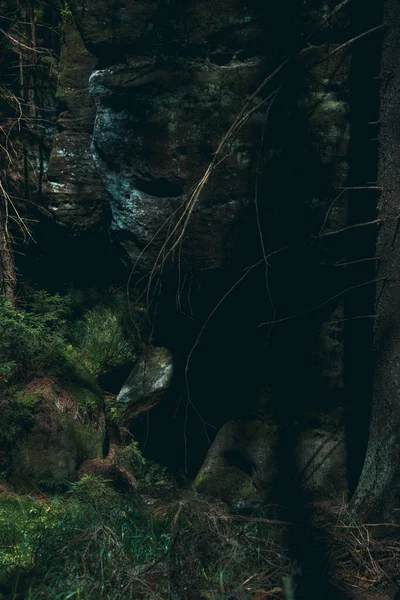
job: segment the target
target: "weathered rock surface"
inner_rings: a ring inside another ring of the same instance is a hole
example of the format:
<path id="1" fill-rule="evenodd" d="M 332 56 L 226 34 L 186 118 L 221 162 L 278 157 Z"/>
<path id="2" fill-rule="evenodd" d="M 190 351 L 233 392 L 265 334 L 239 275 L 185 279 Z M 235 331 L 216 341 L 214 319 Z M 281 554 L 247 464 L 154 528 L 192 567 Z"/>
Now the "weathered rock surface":
<path id="1" fill-rule="evenodd" d="M 34 380 L 27 385 L 23 393 L 29 397 L 35 399 L 35 407 L 33 415 L 33 424 L 28 433 L 13 450 L 10 482 L 17 488 L 21 485 L 25 488 L 41 486 L 53 488 L 64 485 L 76 478 L 78 465 L 83 461 L 102 456 L 105 433 L 105 425 L 103 412 L 101 408 L 101 399 L 91 390 L 84 388 L 67 390 L 51 378 L 43 377 Z"/>
<path id="2" fill-rule="evenodd" d="M 106 223 L 109 212 L 109 205 L 106 192 L 93 162 L 90 149 L 96 109 L 88 93 L 88 79 L 97 62 L 96 58 L 87 51 L 73 22 L 71 21 L 64 25 L 64 40 L 60 62 L 60 74 L 57 91 L 57 97 L 64 107 L 57 122 L 57 129 L 48 166 L 46 189 L 48 205 L 57 222 L 68 227 L 72 231 L 92 231 L 100 228 Z"/>
<path id="3" fill-rule="evenodd" d="M 165 260 L 179 262 L 186 268 L 215 269 L 235 262 L 252 240 L 245 240 L 240 226 L 254 202 L 254 177 L 260 168 L 258 152 L 266 111 L 265 104 L 258 112 L 255 107 L 263 98 L 257 97 L 249 108 L 255 112 L 221 154 L 222 163 L 210 177 L 197 202 L 183 215 L 183 208 L 193 187 L 204 175 L 219 144 L 250 95 L 276 66 L 276 54 L 288 55 L 284 39 L 272 33 L 267 11 L 256 2 L 243 3 L 238 0 L 198 0 L 185 3 L 135 0 L 117 3 L 110 0 L 69 0 L 68 5 L 83 42 L 92 54 L 83 51 L 72 24 L 67 25 L 66 48 L 73 61 L 73 53 L 79 46 L 79 66 L 82 82 L 69 87 L 69 97 L 75 97 L 86 87 L 89 73 L 96 68 L 90 79 L 90 90 L 98 108 L 92 143 L 93 158 L 110 197 L 113 238 L 123 246 L 137 268 L 145 272 Z M 303 100 L 305 112 L 309 111 L 313 139 L 307 141 L 318 148 L 322 164 L 330 180 L 335 179 L 335 185 L 346 176 L 345 154 L 347 141 L 346 104 L 336 92 L 346 77 L 346 67 L 337 67 L 336 58 L 327 65 L 318 66 L 310 71 L 308 97 Z M 72 207 L 73 181 L 65 177 L 64 163 L 72 173 L 80 172 L 73 160 L 63 160 L 61 153 L 69 150 L 61 138 L 52 160 L 52 165 L 62 164 L 49 170 L 54 196 L 59 200 L 57 217 L 66 223 L 65 210 Z M 89 169 L 89 189 L 76 190 L 80 211 L 97 195 Z M 331 201 L 325 197 L 312 199 L 311 213 L 315 208 L 325 211 Z M 317 21 L 325 15 L 317 6 L 307 18 Z M 62 79 L 68 71 L 68 64 L 64 63 L 59 91 L 65 96 Z M 309 53 L 311 64 L 320 57 L 318 48 Z M 75 227 L 85 227 L 86 216 L 74 220 Z M 82 166 L 85 170 L 88 145 L 85 140 Z M 329 22 L 329 28 L 342 27 L 339 15 L 338 22 Z M 334 205 L 331 215 L 341 210 Z M 277 7 L 276 14 L 278 19 L 283 16 Z"/>
<path id="4" fill-rule="evenodd" d="M 68 4 L 86 47 L 98 58 L 101 69 L 94 72 L 90 80 L 90 89 L 98 107 L 92 147 L 94 161 L 111 198 L 113 238 L 125 248 L 133 263 L 141 270 L 147 270 L 156 263 L 166 238 L 173 232 L 167 245 L 170 249 L 181 234 L 183 222 L 174 230 L 189 192 L 205 172 L 219 143 L 248 97 L 258 86 L 266 68 L 262 53 L 264 42 L 262 18 L 264 12 L 251 3 L 246 7 L 238 0 L 217 0 L 211 7 L 209 2 L 164 3 L 159 0 L 116 3 L 109 0 L 70 0 Z M 256 111 L 238 134 L 232 146 L 220 156 L 225 160 L 218 170 L 218 177 L 212 176 L 191 214 L 179 257 L 185 267 L 214 268 L 231 262 L 239 245 L 238 223 L 253 200 L 253 179 L 265 108 Z M 257 98 L 251 108 L 261 101 Z"/>
<path id="5" fill-rule="evenodd" d="M 300 434 L 297 443 L 297 469 L 299 480 L 303 495 L 312 498 L 321 498 L 335 496 L 345 499 L 347 494 L 347 463 L 345 439 L 342 433 L 333 433 L 315 430 L 309 430 Z"/>
<path id="6" fill-rule="evenodd" d="M 267 421 L 231 421 L 222 427 L 209 450 L 205 461 L 194 483 L 194 488 L 198 491 L 221 499 L 231 503 L 245 501 L 254 503 L 267 501 L 278 474 L 278 434 L 273 425 Z M 347 494 L 346 459 L 345 444 L 342 436 L 329 433 L 309 430 L 300 434 L 297 441 L 296 454 L 297 480 L 294 484 L 298 486 L 304 499 L 328 498 L 335 495 Z M 280 448 L 279 452 L 285 451 Z"/>
<path id="7" fill-rule="evenodd" d="M 161 0 L 137 0 L 117 3 L 112 0 L 68 0 L 68 4 L 84 41 L 88 48 L 105 62 L 112 63 L 114 57 L 119 55 L 137 54 L 141 49 L 146 48 L 157 54 L 176 56 L 176 51 L 189 48 L 196 52 L 209 55 L 211 59 L 220 64 L 227 61 L 236 54 L 251 53 L 255 55 L 260 53 L 264 43 L 262 25 L 259 18 L 263 16 L 263 10 L 252 0 L 245 5 L 241 0 L 216 0 L 212 4 L 207 0 L 190 1 L 183 4 L 179 1 L 165 2 Z"/>
<path id="8" fill-rule="evenodd" d="M 116 47 L 132 46 L 146 31 L 157 8 L 161 4 L 161 0 L 139 0 L 126 2 L 116 2 L 112 0 L 91 0 L 83 2 L 79 0 L 69 0 L 68 4 L 84 40 L 88 47 L 95 52 L 115 51 Z"/>
<path id="9" fill-rule="evenodd" d="M 259 502 L 266 501 L 268 497 L 268 490 L 277 474 L 275 462 L 275 450 L 277 442 L 277 437 L 274 426 L 266 421 L 232 421 L 227 423 L 222 427 L 210 448 L 205 461 L 194 483 L 195 490 L 231 503 L 236 503 L 242 500 L 253 502 Z"/>
<path id="10" fill-rule="evenodd" d="M 262 70 L 259 59 L 223 66 L 211 65 L 205 60 L 172 65 L 161 64 L 154 58 L 143 57 L 91 74 L 90 89 L 97 106 L 92 148 L 93 158 L 110 196 L 113 217 L 112 230 L 115 237 L 125 248 L 132 261 L 140 269 L 151 269 L 163 252 L 171 263 L 171 250 L 183 230 L 186 220 L 183 210 L 193 187 L 204 175 L 213 157 L 213 153 L 260 77 Z M 254 112 L 235 140 L 233 146 L 218 169 L 218 177 L 212 175 L 191 212 L 179 257 L 186 268 L 218 268 L 230 261 L 239 244 L 238 225 L 251 201 L 252 187 L 249 183 L 257 158 L 256 140 L 261 132 L 263 111 Z"/>
<path id="11" fill-rule="evenodd" d="M 120 2 L 108 0 L 67 0 L 77 31 L 69 23 L 59 91 L 69 111 L 59 121 L 64 130 L 58 134 L 49 173 L 51 199 L 57 219 L 73 229 L 90 229 L 101 224 L 104 186 L 112 215 L 111 230 L 113 240 L 123 247 L 137 272 L 158 274 L 179 266 L 185 275 L 199 270 L 240 269 L 261 258 L 260 231 L 268 253 L 312 235 L 338 230 L 346 225 L 347 205 L 344 195 L 334 202 L 338 187 L 346 185 L 348 137 L 348 59 L 340 52 L 325 61 L 329 46 L 342 41 L 347 17 L 340 12 L 324 27 L 319 42 L 306 48 L 293 70 L 292 62 L 248 108 L 254 111 L 219 157 L 223 160 L 211 174 L 192 206 L 186 205 L 195 184 L 204 176 L 219 144 L 250 95 L 276 66 L 301 44 L 297 37 L 315 29 L 326 15 L 325 3 L 294 9 L 289 24 L 283 8 L 236 0 L 196 0 L 163 2 L 159 0 Z M 294 395 L 290 385 L 282 385 L 282 373 L 292 372 L 293 387 L 299 387 L 298 378 L 316 381 L 331 394 L 313 390 L 312 399 L 328 398 L 327 404 L 340 400 L 343 387 L 343 317 L 342 296 L 312 323 L 300 324 L 294 333 L 292 321 L 285 334 L 282 357 L 276 351 L 281 333 L 272 336 L 270 368 L 278 375 L 271 382 L 273 389 L 290 399 Z M 343 287 L 338 270 L 326 268 L 337 259 L 332 249 L 333 236 L 326 241 L 326 267 L 294 253 L 277 253 L 273 259 L 270 297 L 282 318 L 324 301 Z M 144 392 L 136 382 L 144 375 L 132 372 L 117 400 L 138 415 L 159 401 L 159 392 Z M 156 343 L 185 352 L 173 328 Z M 283 83 L 265 127 L 267 105 L 259 106 L 264 97 Z M 97 107 L 93 129 L 94 110 L 86 93 L 87 86 Z M 84 137 L 84 161 L 77 158 Z M 73 77 L 69 64 L 80 66 Z M 253 310 L 246 298 L 242 310 Z M 81 116 L 87 125 L 78 133 Z M 236 476 L 242 469 L 229 464 Z M 71 156 L 61 154 L 70 147 Z M 255 203 L 260 211 L 256 220 Z M 288 362 L 287 349 L 293 352 Z"/>
<path id="12" fill-rule="evenodd" d="M 130 417 L 136 416 L 143 412 L 145 412 L 157 404 L 161 398 L 162 392 L 167 389 L 171 381 L 173 374 L 173 363 L 171 354 L 167 349 L 159 347 L 150 347 L 145 350 L 138 360 L 131 373 L 121 389 L 116 399 L 117 403 L 127 404 L 127 410 Z"/>

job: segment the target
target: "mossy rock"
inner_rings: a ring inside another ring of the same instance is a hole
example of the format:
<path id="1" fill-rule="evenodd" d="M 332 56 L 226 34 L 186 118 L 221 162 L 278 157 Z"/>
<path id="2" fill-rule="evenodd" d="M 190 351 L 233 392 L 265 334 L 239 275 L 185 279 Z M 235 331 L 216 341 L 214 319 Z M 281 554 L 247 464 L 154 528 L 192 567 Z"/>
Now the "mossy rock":
<path id="1" fill-rule="evenodd" d="M 210 448 L 204 463 L 194 482 L 194 490 L 215 497 L 232 504 L 236 504 L 244 501 L 248 504 L 257 504 L 271 501 L 271 491 L 276 488 L 278 477 L 278 433 L 273 424 L 268 421 L 251 420 L 253 421 L 230 421 L 222 427 Z M 331 432 L 323 429 L 311 429 L 300 432 L 295 439 L 295 452 L 292 457 L 288 455 L 290 461 L 294 460 L 296 475 L 293 484 L 305 500 L 317 500 L 334 496 L 346 497 L 347 492 L 346 447 L 343 433 L 338 431 Z"/>
<path id="2" fill-rule="evenodd" d="M 77 470 L 80 464 L 86 460 L 102 458 L 105 433 L 105 421 L 100 399 L 94 391 L 84 387 L 65 388 L 51 378 L 43 377 L 31 381 L 20 394 L 33 395 L 38 399 L 32 407 L 32 416 L 29 430 L 20 433 L 12 449 L 11 464 L 9 479 L 11 485 L 17 489 L 43 488 L 52 491 L 61 489 L 77 478 Z"/>
<path id="3" fill-rule="evenodd" d="M 202 493 L 231 504 L 236 504 L 243 500 L 256 503 L 263 502 L 267 499 L 266 491 L 256 487 L 251 476 L 244 473 L 239 469 L 235 467 L 222 467 L 212 471 L 202 470 L 195 479 L 194 486 L 195 490 Z"/>
<path id="4" fill-rule="evenodd" d="M 270 490 L 276 474 L 274 457 L 277 438 L 274 425 L 268 421 L 254 420 L 250 421 L 232 421 L 225 424 L 219 432 L 208 453 L 205 461 L 194 483 L 194 490 L 218 498 L 226 502 L 235 504 L 243 500 L 250 503 L 260 503 L 267 502 Z"/>

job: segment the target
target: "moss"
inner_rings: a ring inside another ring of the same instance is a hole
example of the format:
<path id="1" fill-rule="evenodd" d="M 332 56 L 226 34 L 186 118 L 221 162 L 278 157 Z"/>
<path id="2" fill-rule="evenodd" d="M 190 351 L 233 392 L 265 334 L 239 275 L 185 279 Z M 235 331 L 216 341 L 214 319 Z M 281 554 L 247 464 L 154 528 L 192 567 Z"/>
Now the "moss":
<path id="1" fill-rule="evenodd" d="M 102 393 L 96 382 L 93 386 L 76 385 L 68 386 L 67 391 L 71 393 L 78 401 L 78 407 L 84 414 L 91 415 L 99 410 L 103 410 L 104 406 L 104 401 Z"/>
<path id="2" fill-rule="evenodd" d="M 76 453 L 73 441 L 64 435 L 62 431 L 58 431 L 56 436 L 52 436 L 41 431 L 35 431 L 25 439 L 22 440 L 14 451 L 12 463 L 12 471 L 9 481 L 13 488 L 20 491 L 31 489 L 39 486 L 43 488 L 55 490 L 67 485 L 73 476 L 76 462 Z"/>
<path id="3" fill-rule="evenodd" d="M 68 415 L 53 413 L 51 417 L 51 423 L 47 431 L 43 423 L 37 423 L 30 434 L 20 440 L 13 452 L 11 468 L 10 483 L 15 489 L 24 490 L 37 486 L 52 491 L 56 491 L 68 486 L 70 481 L 76 479 L 77 466 L 86 460 L 103 457 L 103 444 L 105 429 L 104 424 L 82 423 Z"/>
<path id="4" fill-rule="evenodd" d="M 8 436 L 5 450 L 7 458 L 6 473 L 11 484 L 20 490 L 38 486 L 53 490 L 61 488 L 76 477 L 76 471 L 80 463 L 91 458 L 102 457 L 105 432 L 105 422 L 102 409 L 102 396 L 94 386 L 90 388 L 83 385 L 68 386 L 49 377 L 36 378 L 28 384 L 25 389 L 14 394 L 8 405 L 9 410 L 3 413 L 6 432 Z"/>
<path id="5" fill-rule="evenodd" d="M 62 22 L 64 25 L 71 22 L 72 20 L 72 14 L 68 7 L 61 9 L 60 14 Z"/>
<path id="6" fill-rule="evenodd" d="M 266 491 L 258 489 L 255 485 L 251 476 L 244 473 L 235 467 L 221 467 L 212 472 L 203 472 L 198 475 L 195 480 L 193 486 L 196 491 L 225 501 L 235 503 L 241 500 L 254 501 L 264 501 L 266 498 Z"/>
<path id="7" fill-rule="evenodd" d="M 77 462 L 81 463 L 85 461 L 103 457 L 103 446 L 105 430 L 104 424 L 99 423 L 97 429 L 91 424 L 82 424 L 71 418 L 69 418 L 66 424 L 67 433 L 73 441 L 76 449 Z"/>

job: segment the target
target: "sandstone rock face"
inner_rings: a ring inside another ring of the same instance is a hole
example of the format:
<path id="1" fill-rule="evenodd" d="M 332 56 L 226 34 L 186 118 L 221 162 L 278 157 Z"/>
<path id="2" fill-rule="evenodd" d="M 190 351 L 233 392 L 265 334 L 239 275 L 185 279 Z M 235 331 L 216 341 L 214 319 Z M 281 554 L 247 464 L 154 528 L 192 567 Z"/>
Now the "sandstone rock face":
<path id="1" fill-rule="evenodd" d="M 138 360 L 131 373 L 118 395 L 116 401 L 118 403 L 126 404 L 130 416 L 132 417 L 148 410 L 156 404 L 160 399 L 162 392 L 167 389 L 171 381 L 173 373 L 173 364 L 172 357 L 169 351 L 164 348 L 156 347 L 151 347 L 144 352 Z"/>
<path id="2" fill-rule="evenodd" d="M 64 129 L 57 136 L 49 173 L 51 203 L 58 220 L 71 228 L 87 230 L 101 226 L 105 203 L 110 208 L 112 240 L 123 247 L 136 274 L 160 274 L 180 267 L 186 276 L 200 270 L 240 270 L 261 258 L 260 229 L 267 253 L 295 243 L 300 239 L 341 229 L 347 222 L 347 197 L 333 201 L 347 177 L 348 111 L 348 59 L 339 52 L 325 61 L 328 45 L 342 40 L 345 24 L 340 13 L 324 27 L 320 42 L 306 48 L 294 69 L 292 64 L 248 105 L 251 115 L 221 152 L 219 166 L 208 174 L 198 198 L 192 193 L 214 159 L 217 148 L 250 96 L 285 57 L 298 50 L 301 18 L 311 33 L 326 15 L 326 3 L 295 9 L 288 22 L 284 7 L 234 0 L 143 1 L 117 2 L 109 0 L 67 0 L 77 30 L 67 24 L 66 52 L 80 66 L 71 82 L 65 53 L 59 91 L 69 111 L 59 122 Z M 315 379 L 311 366 L 318 355 L 324 388 L 330 391 L 328 404 L 340 401 L 343 384 L 343 309 L 341 296 L 318 317 L 322 322 L 288 329 L 281 357 L 275 352 L 280 343 L 273 339 L 267 368 L 280 374 L 270 382 L 276 393 L 285 386 L 283 395 L 290 399 L 294 390 L 283 385 L 279 363 L 287 365 L 287 347 L 293 348 L 288 370 L 306 381 Z M 328 270 L 315 262 L 304 265 L 303 254 L 277 253 L 272 260 L 271 296 L 278 312 L 284 317 L 335 295 L 342 286 L 338 269 Z M 133 372 L 117 400 L 138 415 L 159 401 L 159 393 L 144 393 L 136 384 L 143 374 Z M 260 458 L 256 482 L 268 490 L 274 469 L 270 460 L 264 474 Z M 265 127 L 268 110 L 262 100 L 283 83 Z M 175 348 L 175 331 L 170 331 L 156 343 Z M 274 444 L 269 435 L 258 440 L 264 456 L 274 453 L 264 445 Z M 326 263 L 334 262 L 331 237 L 326 238 Z M 228 463 L 225 467 L 243 479 L 241 467 Z M 244 481 L 253 484 L 253 474 L 245 473 Z M 313 399 L 329 397 L 314 391 Z M 77 134 L 81 116 L 85 129 Z M 298 357 L 302 351 L 305 359 L 299 367 Z M 95 110 L 85 92 L 89 88 Z M 303 337 L 310 342 L 304 351 Z M 316 288 L 322 296 L 313 299 Z"/>
<path id="3" fill-rule="evenodd" d="M 91 66 L 90 90 L 98 108 L 92 142 L 93 158 L 109 196 L 112 211 L 112 237 L 124 247 L 133 264 L 143 272 L 167 258 L 169 263 L 181 261 L 185 268 L 210 269 L 230 264 L 240 250 L 238 224 L 253 201 L 253 180 L 265 108 L 256 111 L 221 155 L 217 178 L 213 172 L 200 198 L 191 209 L 182 245 L 171 251 L 180 236 L 187 214 L 183 212 L 193 187 L 204 176 L 216 149 L 248 97 L 258 86 L 266 71 L 265 61 L 262 58 L 263 30 L 257 5 L 244 6 L 239 0 L 194 1 L 184 5 L 153 0 L 115 3 L 108 0 L 68 1 L 75 23 L 85 45 L 97 60 L 101 69 Z M 54 195 L 65 194 L 64 207 L 71 203 L 72 180 L 64 181 L 50 174 L 54 205 L 62 222 L 61 205 L 54 204 Z M 66 150 L 64 140 L 57 141 L 58 157 Z M 88 203 L 78 196 L 80 210 Z M 256 98 L 250 109 L 255 109 L 261 98 Z"/>
<path id="4" fill-rule="evenodd" d="M 280 457 L 278 454 L 286 450 L 277 446 L 279 437 L 275 429 L 268 421 L 232 421 L 222 427 L 209 450 L 205 461 L 194 483 L 194 488 L 198 491 L 232 503 L 243 501 L 256 503 L 268 501 L 278 473 Z M 305 500 L 328 498 L 346 495 L 347 491 L 346 458 L 345 443 L 342 435 L 331 434 L 327 432 L 305 431 L 298 436 L 295 454 L 297 477 L 294 483 Z"/>
<path id="5" fill-rule="evenodd" d="M 214 152 L 260 75 L 260 61 L 255 60 L 224 66 L 211 65 L 206 61 L 177 65 L 158 65 L 156 59 L 147 57 L 92 73 L 89 88 L 98 106 L 92 145 L 93 158 L 110 196 L 113 218 L 112 229 L 115 237 L 126 249 L 132 261 L 141 269 L 151 269 L 163 251 L 171 261 L 170 252 L 183 230 L 186 216 L 182 216 L 192 188 L 204 175 L 213 157 Z M 191 213 L 179 258 L 186 267 L 214 268 L 223 266 L 232 255 L 238 243 L 237 225 L 250 201 L 249 181 L 256 162 L 255 131 L 262 126 L 262 112 L 256 111 L 234 142 L 234 146 L 218 170 L 218 178 L 212 175 Z"/>
<path id="6" fill-rule="evenodd" d="M 238 0 L 191 0 L 185 3 L 155 0 L 124 2 L 105 0 L 68 0 L 74 22 L 66 25 L 66 43 L 61 70 L 59 93 L 69 108 L 68 129 L 58 134 L 49 171 L 51 205 L 59 221 L 76 228 L 96 227 L 100 219 L 105 197 L 98 180 L 100 176 L 108 193 L 111 206 L 113 239 L 123 246 L 136 268 L 146 272 L 165 263 L 183 264 L 185 268 L 215 269 L 237 262 L 245 245 L 257 240 L 244 240 L 242 221 L 254 206 L 255 175 L 259 172 L 258 156 L 267 107 L 258 108 L 262 95 L 249 106 L 252 115 L 221 153 L 222 163 L 211 174 L 193 207 L 187 204 L 194 186 L 204 176 L 218 146 L 250 95 L 276 66 L 277 55 L 286 56 L 285 40 L 273 34 L 268 11 L 256 2 L 243 3 Z M 311 114 L 310 124 L 315 134 L 311 143 L 316 146 L 330 179 L 337 185 L 346 175 L 345 153 L 347 136 L 346 105 L 331 88 L 331 69 L 336 84 L 342 85 L 346 75 L 346 66 L 339 73 L 334 59 L 332 65 L 313 68 L 310 74 L 308 98 L 302 100 L 305 111 Z M 85 92 L 91 72 L 90 91 L 98 108 L 92 137 L 93 112 Z M 75 126 L 82 123 L 88 135 L 79 142 L 74 134 Z M 329 198 L 312 198 L 313 206 L 329 207 Z M 317 8 L 307 17 L 318 20 L 324 16 L 324 9 Z M 94 174 L 89 158 L 89 144 L 99 175 Z M 318 49 L 310 53 L 310 64 L 319 58 Z M 276 8 L 276 18 L 283 18 L 282 11 Z M 67 126 L 64 116 L 59 125 Z"/>
<path id="7" fill-rule="evenodd" d="M 64 45 L 62 51 L 60 65 L 61 70 L 57 90 L 57 96 L 65 109 L 59 116 L 47 173 L 46 192 L 49 208 L 58 223 L 66 226 L 72 231 L 92 231 L 100 228 L 106 223 L 109 210 L 107 195 L 93 162 L 90 147 L 96 110 L 88 91 L 88 79 L 96 63 L 96 58 L 87 51 L 72 21 L 64 25 Z"/>
<path id="8" fill-rule="evenodd" d="M 263 11 L 254 0 L 245 5 L 239 0 L 216 0 L 212 4 L 207 0 L 191 0 L 185 3 L 175 0 L 166 3 L 161 0 L 135 0 L 128 2 L 116 2 L 111 0 L 67 0 L 74 19 L 85 43 L 92 52 L 111 63 L 115 55 L 121 49 L 124 55 L 137 53 L 144 47 L 154 53 L 173 56 L 177 48 L 194 48 L 198 54 L 204 50 L 205 44 L 209 55 L 221 62 L 226 61 L 227 57 L 248 52 L 258 55 L 265 42 L 260 21 Z"/>

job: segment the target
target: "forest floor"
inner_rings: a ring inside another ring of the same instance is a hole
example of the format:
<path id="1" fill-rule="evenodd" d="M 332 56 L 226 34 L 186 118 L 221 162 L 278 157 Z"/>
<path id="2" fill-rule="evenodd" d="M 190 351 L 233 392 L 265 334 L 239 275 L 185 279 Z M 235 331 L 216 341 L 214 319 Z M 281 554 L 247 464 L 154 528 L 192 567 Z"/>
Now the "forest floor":
<path id="1" fill-rule="evenodd" d="M 173 487 L 153 487 L 138 493 L 119 493 L 98 478 L 86 476 L 63 494 L 53 495 L 39 492 L 22 496 L 15 493 L 4 484 L 0 488 L 0 599 L 57 600 L 78 599 L 219 600 L 294 600 L 318 598 L 322 600 L 394 600 L 400 583 L 400 531 L 388 525 L 366 526 L 355 523 L 344 506 L 324 502 L 308 507 L 304 522 L 292 523 L 284 519 L 284 509 L 275 505 L 234 511 L 225 504 L 184 489 Z"/>

